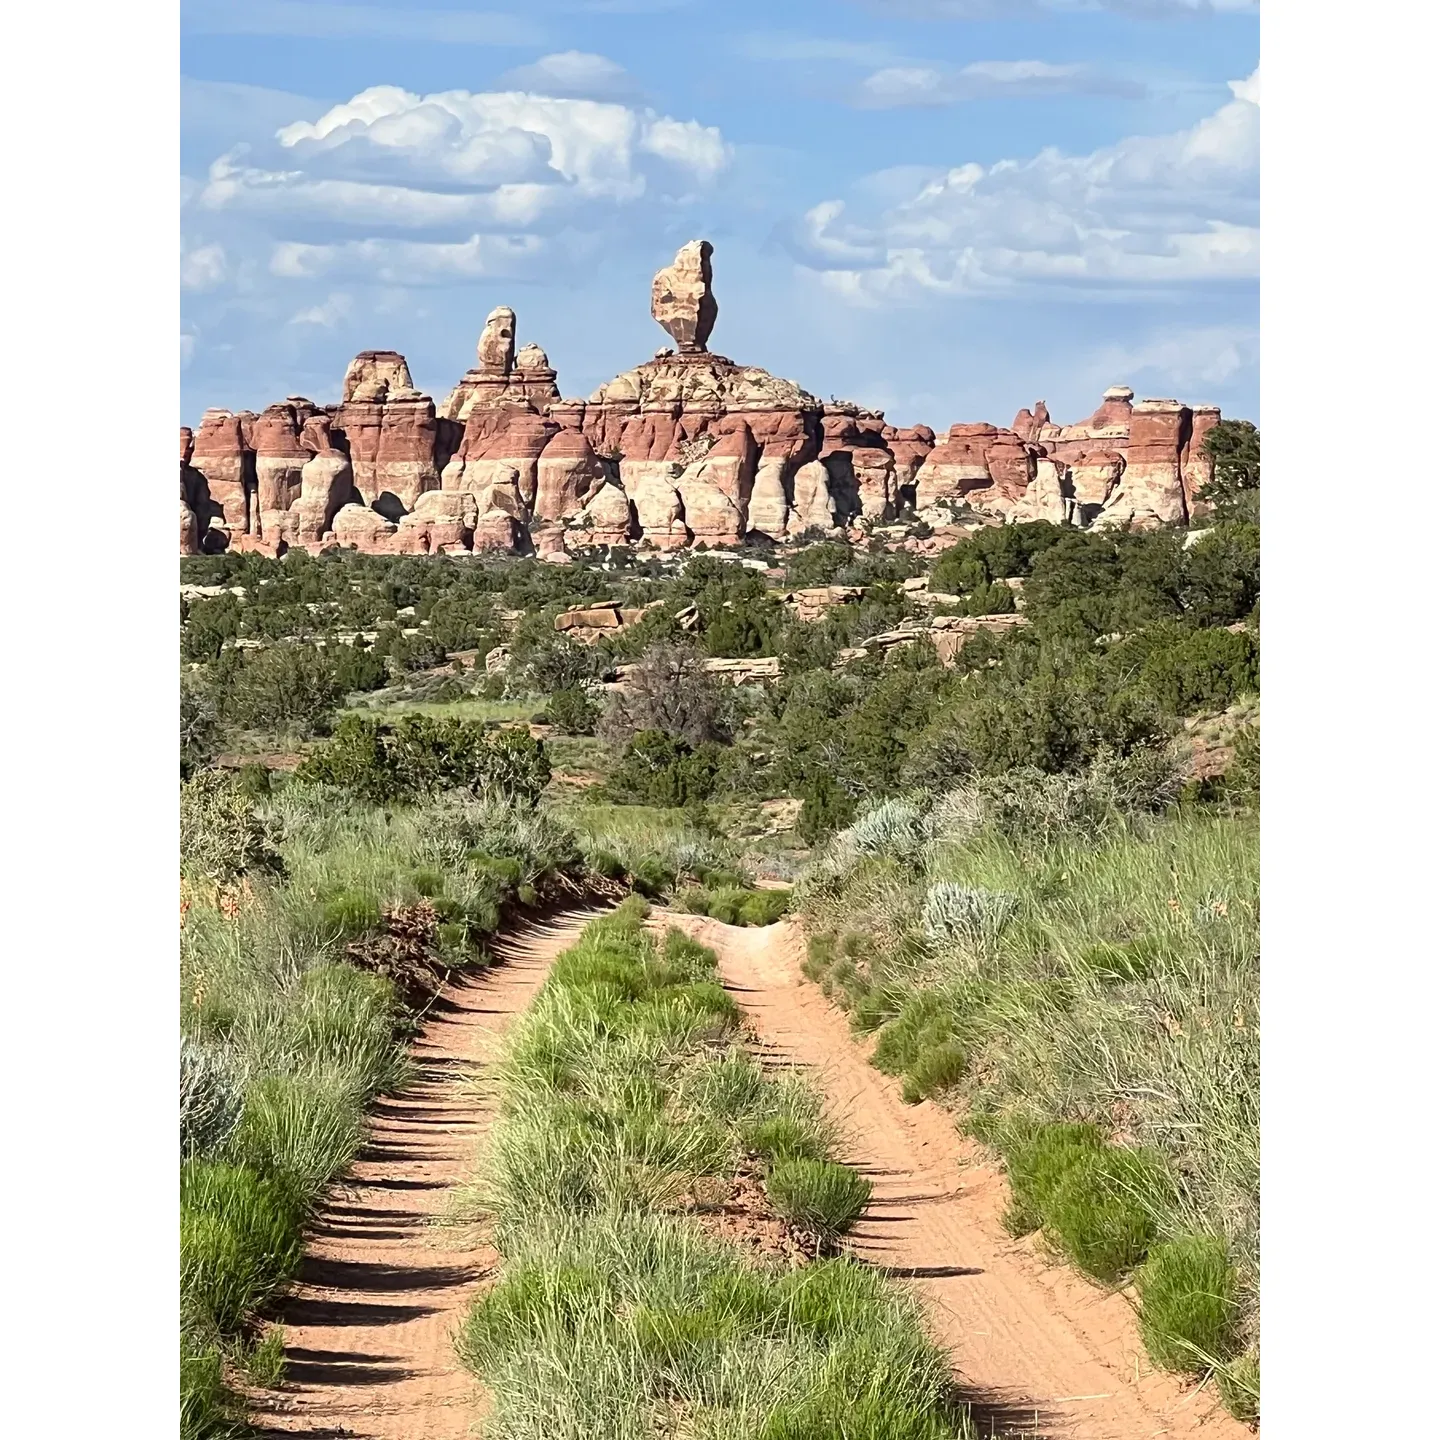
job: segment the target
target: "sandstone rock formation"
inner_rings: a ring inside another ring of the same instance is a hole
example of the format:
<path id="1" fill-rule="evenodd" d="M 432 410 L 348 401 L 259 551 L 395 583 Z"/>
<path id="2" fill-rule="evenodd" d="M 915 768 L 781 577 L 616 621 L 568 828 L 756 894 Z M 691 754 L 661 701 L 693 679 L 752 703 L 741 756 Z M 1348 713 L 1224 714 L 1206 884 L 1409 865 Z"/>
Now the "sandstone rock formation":
<path id="1" fill-rule="evenodd" d="M 680 249 L 671 265 L 660 270 L 652 280 L 651 311 L 653 317 L 671 337 L 682 354 L 700 353 L 705 351 L 718 314 L 718 306 L 711 289 L 713 248 L 708 240 L 692 240 Z"/>
<path id="2" fill-rule="evenodd" d="M 394 351 L 362 351 L 346 369 L 338 403 L 322 406 L 296 395 L 259 414 L 209 409 L 194 432 L 182 428 L 180 546 L 185 555 L 233 547 L 279 554 L 288 546 L 349 546 L 378 553 L 436 554 L 488 549 L 521 550 L 561 563 L 589 547 L 634 544 L 667 551 L 693 545 L 778 544 L 833 534 L 863 541 L 878 531 L 907 546 L 948 544 L 958 525 L 1039 519 L 1082 527 L 1187 523 L 1212 472 L 1202 441 L 1221 413 L 1168 400 L 1141 400 L 1125 385 L 1111 388 L 1092 415 L 1074 426 L 1057 425 L 1043 401 L 1018 412 L 1011 427 L 961 422 L 939 436 L 924 424 L 900 430 L 878 413 L 848 402 L 823 402 L 793 382 L 707 350 L 716 317 L 709 241 L 696 240 L 654 278 L 651 310 L 675 344 L 597 388 L 587 399 L 561 397 L 546 351 L 532 341 L 516 347 L 516 312 L 500 305 L 487 316 L 472 367 L 439 405 L 415 387 L 405 357 Z M 932 525 L 931 541 L 884 528 L 914 515 Z"/>

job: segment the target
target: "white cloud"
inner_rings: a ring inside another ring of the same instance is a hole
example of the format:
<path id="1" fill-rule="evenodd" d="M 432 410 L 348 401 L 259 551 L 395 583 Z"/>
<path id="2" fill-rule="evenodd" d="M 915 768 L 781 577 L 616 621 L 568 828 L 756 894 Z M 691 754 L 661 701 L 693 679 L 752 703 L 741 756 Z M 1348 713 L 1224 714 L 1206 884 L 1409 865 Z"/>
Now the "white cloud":
<path id="1" fill-rule="evenodd" d="M 453 10 L 336 3 L 309 0 L 189 0 L 182 8 L 182 29 L 198 34 L 263 35 L 329 40 L 339 38 L 403 40 L 447 44 L 522 45 L 542 43 L 542 33 L 534 24 L 511 15 L 470 10 Z"/>
<path id="2" fill-rule="evenodd" d="M 408 286 L 534 275 L 545 269 L 552 245 L 538 236 L 475 235 L 461 242 L 420 242 L 370 238 L 333 244 L 280 243 L 275 246 L 270 260 L 270 272 L 283 278 L 302 279 L 341 275 L 387 285 Z"/>
<path id="3" fill-rule="evenodd" d="M 394 86 L 378 86 L 331 107 L 318 117 L 282 126 L 269 149 L 238 146 L 215 161 L 191 208 L 228 217 L 267 256 L 270 275 L 295 278 L 328 275 L 395 284 L 425 284 L 537 273 L 541 258 L 559 261 L 591 253 L 625 212 L 648 213 L 640 207 L 672 209 L 708 186 L 731 164 L 732 150 L 716 128 L 615 103 L 525 93 L 451 91 L 422 97 Z"/>
<path id="4" fill-rule="evenodd" d="M 872 108 L 948 105 L 970 100 L 1000 97 L 1069 94 L 1092 94 L 1140 97 L 1146 93 L 1142 85 L 1077 64 L 1059 65 L 1037 60 L 1015 61 L 977 61 L 958 68 L 911 65 L 890 66 L 873 72 L 856 88 L 855 103 Z"/>
<path id="5" fill-rule="evenodd" d="M 916 300 L 927 295 L 996 293 L 1028 286 L 1126 296 L 1201 282 L 1254 280 L 1259 272 L 1258 189 L 1259 73 L 1231 85 L 1233 98 L 1190 129 L 1163 136 L 1133 136 L 1084 156 L 1067 156 L 1050 147 L 1030 159 L 959 165 L 918 187 L 907 199 L 852 216 L 838 199 L 813 207 L 791 231 L 791 247 L 803 265 L 822 274 L 828 286 L 851 301 Z"/>
<path id="6" fill-rule="evenodd" d="M 1192 395 L 1227 386 L 1240 376 L 1258 367 L 1260 334 L 1253 325 L 1201 327 L 1163 332 L 1135 344 L 1109 346 L 1092 354 L 1084 365 L 1098 384 L 1109 384 L 1119 375 L 1147 390 Z"/>
<path id="7" fill-rule="evenodd" d="M 301 310 L 292 316 L 289 323 L 303 325 L 314 325 L 331 330 L 354 313 L 354 302 L 351 296 L 342 292 L 330 293 L 323 303 Z"/>
<path id="8" fill-rule="evenodd" d="M 543 56 L 532 64 L 515 68 L 502 75 L 497 83 L 498 88 L 559 97 L 624 100 L 637 93 L 636 82 L 622 66 L 601 55 L 571 50 Z"/>
<path id="9" fill-rule="evenodd" d="M 227 259 L 223 246 L 217 242 L 189 249 L 185 248 L 182 241 L 180 276 L 182 288 L 189 290 L 206 290 L 220 284 L 227 276 Z"/>

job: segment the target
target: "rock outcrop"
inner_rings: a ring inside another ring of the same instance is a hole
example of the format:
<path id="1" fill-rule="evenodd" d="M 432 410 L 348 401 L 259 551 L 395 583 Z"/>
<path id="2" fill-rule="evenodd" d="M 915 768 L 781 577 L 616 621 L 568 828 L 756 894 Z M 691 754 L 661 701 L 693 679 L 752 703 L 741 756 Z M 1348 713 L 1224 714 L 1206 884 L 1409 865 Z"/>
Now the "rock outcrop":
<path id="1" fill-rule="evenodd" d="M 656 549 L 790 543 L 819 536 L 898 535 L 907 546 L 920 543 L 886 527 L 918 515 L 941 537 L 958 525 L 1039 519 L 1080 526 L 1184 524 L 1212 473 L 1202 440 L 1220 419 L 1219 409 L 1135 398 L 1128 386 L 1108 389 L 1094 414 L 1074 426 L 1057 425 L 1042 400 L 1019 412 L 1008 430 L 986 423 L 956 423 L 941 435 L 924 425 L 901 429 L 853 403 L 820 400 L 793 382 L 708 350 L 716 315 L 710 242 L 696 239 L 654 277 L 650 308 L 674 344 L 605 383 L 586 399 L 561 397 L 548 356 L 534 341 L 517 346 L 517 315 L 506 305 L 490 311 L 478 342 L 476 362 L 439 405 L 415 387 L 404 355 L 383 350 L 361 352 L 345 371 L 339 403 L 322 406 L 296 395 L 254 414 L 213 408 L 181 436 L 180 552 L 190 554 L 233 547 L 279 554 L 288 546 L 349 546 L 376 553 L 437 554 L 486 549 L 519 550 L 561 563 L 589 547 L 636 544 Z"/>

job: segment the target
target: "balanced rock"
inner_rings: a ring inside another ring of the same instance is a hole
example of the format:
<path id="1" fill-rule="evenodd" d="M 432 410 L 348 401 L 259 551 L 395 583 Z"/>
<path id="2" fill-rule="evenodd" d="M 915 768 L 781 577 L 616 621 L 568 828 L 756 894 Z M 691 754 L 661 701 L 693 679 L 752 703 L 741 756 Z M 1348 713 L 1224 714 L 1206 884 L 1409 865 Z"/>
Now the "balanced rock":
<path id="1" fill-rule="evenodd" d="M 658 271 L 652 282 L 651 315 L 671 337 L 682 355 L 704 352 L 718 314 L 718 306 L 711 289 L 712 279 L 711 261 L 713 246 L 707 240 L 693 240 L 679 249 L 671 265 Z"/>
<path id="2" fill-rule="evenodd" d="M 515 334 L 516 316 L 514 310 L 507 306 L 497 306 L 489 313 L 477 345 L 478 368 L 486 375 L 510 376 L 515 356 Z"/>

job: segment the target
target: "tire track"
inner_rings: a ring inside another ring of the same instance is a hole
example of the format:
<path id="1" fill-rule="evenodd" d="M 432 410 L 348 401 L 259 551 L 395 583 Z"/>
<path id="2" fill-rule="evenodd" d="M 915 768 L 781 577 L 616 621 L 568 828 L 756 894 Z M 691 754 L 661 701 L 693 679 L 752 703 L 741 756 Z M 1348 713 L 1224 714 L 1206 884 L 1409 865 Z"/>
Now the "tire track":
<path id="1" fill-rule="evenodd" d="M 1154 1436 L 1201 1436 L 1208 1440 L 1240 1440 L 1252 1432 L 1225 1413 L 1211 1389 L 1198 1390 L 1149 1367 L 1127 1299 L 1092 1286 L 1067 1267 L 1045 1264 L 1030 1241 L 1015 1241 L 999 1222 L 1008 1197 L 1005 1179 L 955 1128 L 952 1116 L 930 1102 L 905 1106 L 895 1082 L 874 1069 L 850 1035 L 847 1021 L 799 971 L 804 945 L 800 928 L 788 920 L 764 929 L 731 927 L 705 917 L 671 914 L 656 918 L 677 926 L 717 951 L 725 984 L 757 1029 L 767 1065 L 811 1069 L 846 1137 L 846 1159 L 872 1178 L 875 1196 L 851 1236 L 855 1253 L 920 1289 L 927 1303 L 933 1336 L 949 1351 L 958 1382 L 972 1402 L 981 1434 L 1053 1436 L 1060 1440 L 1134 1440 Z"/>
<path id="2" fill-rule="evenodd" d="M 412 1049 L 416 1075 L 404 1092 L 374 1102 L 367 1142 L 347 1176 L 333 1188 L 312 1223 L 301 1273 L 278 1318 L 286 1329 L 286 1381 L 280 1388 L 254 1397 L 252 1419 L 263 1435 L 362 1440 L 459 1440 L 472 1432 L 476 1387 L 453 1350 L 452 1335 L 478 1282 L 497 1262 L 493 1251 L 468 1249 L 455 1232 L 433 1227 L 453 1187 L 470 1177 L 477 1143 L 493 1117 L 493 1104 L 475 1084 L 514 1017 L 529 1005 L 555 958 L 601 910 L 589 909 L 521 926 L 492 944 L 497 963 L 443 989 Z"/>

